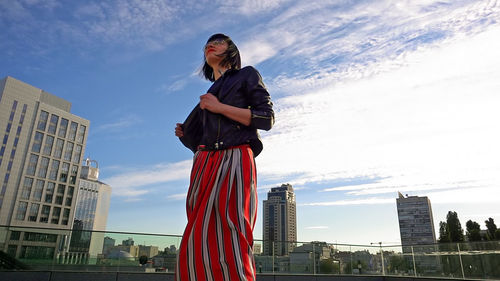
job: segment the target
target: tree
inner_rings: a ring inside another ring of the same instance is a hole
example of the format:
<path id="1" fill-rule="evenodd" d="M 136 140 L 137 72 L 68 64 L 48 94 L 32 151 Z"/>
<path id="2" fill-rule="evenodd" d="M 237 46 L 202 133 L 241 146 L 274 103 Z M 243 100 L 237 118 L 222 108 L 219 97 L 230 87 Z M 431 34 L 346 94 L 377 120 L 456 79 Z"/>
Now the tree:
<path id="1" fill-rule="evenodd" d="M 466 235 L 468 239 L 468 241 L 481 241 L 480 229 L 480 225 L 477 222 L 470 220 L 466 222 Z"/>
<path id="2" fill-rule="evenodd" d="M 396 255 L 391 255 L 389 258 L 389 263 L 387 267 L 388 274 L 389 273 L 395 273 L 395 274 L 403 272 L 407 272 L 410 267 L 409 268 L 410 259 L 406 259 L 402 256 Z"/>
<path id="3" fill-rule="evenodd" d="M 446 228 L 451 242 L 462 242 L 464 241 L 464 237 L 463 230 L 462 228 L 456 212 L 449 211 L 447 215 L 447 217 Z"/>
<path id="4" fill-rule="evenodd" d="M 485 222 L 487 229 L 487 235 L 486 235 L 488 240 L 495 240 L 495 233 L 497 229 L 497 227 L 495 223 L 494 224 L 494 219 L 490 217 Z"/>
<path id="5" fill-rule="evenodd" d="M 145 255 L 141 255 L 139 258 L 139 263 L 142 265 L 146 264 L 148 261 L 148 257 Z"/>
<path id="6" fill-rule="evenodd" d="M 450 240 L 447 229 L 447 223 L 442 221 L 441 220 L 439 224 L 440 226 L 439 233 L 439 237 L 438 241 L 441 243 L 449 243 L 450 241 Z"/>
<path id="7" fill-rule="evenodd" d="M 323 274 L 340 273 L 339 264 L 340 263 L 335 263 L 335 262 L 332 258 L 328 258 L 320 261 L 320 273 Z"/>

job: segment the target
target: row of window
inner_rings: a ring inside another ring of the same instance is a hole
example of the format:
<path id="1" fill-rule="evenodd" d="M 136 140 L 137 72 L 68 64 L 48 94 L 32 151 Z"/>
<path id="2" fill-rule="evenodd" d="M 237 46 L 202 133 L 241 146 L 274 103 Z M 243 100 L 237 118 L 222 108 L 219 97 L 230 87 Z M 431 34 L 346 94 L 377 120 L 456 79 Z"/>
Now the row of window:
<path id="1" fill-rule="evenodd" d="M 31 203 L 28 212 L 28 202 L 20 201 L 18 207 L 16 215 L 16 220 L 24 221 L 25 220 L 33 222 L 48 223 L 50 217 L 50 224 L 57 224 L 68 225 L 69 221 L 70 209 L 68 208 L 54 207 L 47 205 L 43 205 L 40 211 L 40 203 Z M 60 215 L 62 210 L 62 216 Z"/>
<path id="2" fill-rule="evenodd" d="M 24 232 L 23 240 L 26 241 L 46 242 L 51 243 L 55 243 L 57 240 L 57 235 L 55 234 L 40 233 L 32 232 Z M 21 237 L 21 231 L 12 231 L 10 236 L 10 240 L 18 241 Z"/>
<path id="3" fill-rule="evenodd" d="M 21 252 L 19 256 L 19 258 L 26 259 L 52 259 L 54 255 L 55 251 L 55 247 L 33 246 L 21 246 Z M 15 258 L 18 247 L 17 245 L 9 245 L 7 250 L 7 254 Z"/>
<path id="4" fill-rule="evenodd" d="M 26 200 L 31 200 L 37 202 L 41 202 L 43 196 L 43 202 L 51 204 L 64 205 L 71 208 L 72 204 L 74 195 L 75 186 L 67 186 L 63 184 L 58 184 L 56 189 L 56 183 L 50 181 L 46 182 L 42 180 L 37 179 L 33 189 L 34 178 L 26 177 L 25 178 L 19 199 Z"/>
<path id="5" fill-rule="evenodd" d="M 52 160 L 47 157 L 41 157 L 37 155 L 32 153 L 30 156 L 26 170 L 26 175 L 31 176 L 36 176 L 43 179 L 47 178 L 50 180 L 59 181 L 64 183 L 68 182 L 68 178 L 70 184 L 75 184 L 77 179 L 78 169 L 78 165 L 70 165 L 70 163 L 64 162 L 61 163 L 61 161 L 53 159 Z M 38 165 L 38 171 L 36 170 Z"/>
<path id="6" fill-rule="evenodd" d="M 72 141 L 76 141 L 79 143 L 83 143 L 84 138 L 86 129 L 86 126 L 82 125 L 78 126 L 78 123 L 71 121 L 70 125 L 68 119 L 63 118 L 59 118 L 59 116 L 54 114 L 50 114 L 50 121 L 49 118 L 49 113 L 42 110 L 40 113 L 37 126 L 37 129 L 41 131 L 45 131 L 50 134 L 55 135 L 57 130 L 57 137 L 67 138 L 66 137 Z M 70 129 L 68 131 L 68 124 Z"/>
<path id="7" fill-rule="evenodd" d="M 10 172 L 12 168 L 13 162 L 17 148 L 19 138 L 27 109 L 27 104 L 24 104 L 21 116 L 20 117 L 19 122 L 14 141 L 12 149 L 10 155 L 6 173 L 0 190 L 0 210 L 3 204 L 3 197 L 5 194 L 10 176 Z M 0 149 L 0 166 L 1 166 L 8 139 L 10 132 L 11 126 L 13 121 L 17 106 L 18 101 L 14 101 L 11 111 L 8 124 L 5 133 L 2 145 Z"/>
<path id="8" fill-rule="evenodd" d="M 80 188 L 77 205 L 79 207 L 75 211 L 75 219 L 81 220 L 84 228 L 82 229 L 92 229 L 93 227 L 95 216 L 95 211 L 97 207 L 98 193 L 93 192 L 84 190 L 85 189 Z"/>
<path id="9" fill-rule="evenodd" d="M 55 139 L 53 136 L 47 135 L 45 137 L 45 142 L 43 143 L 44 134 L 38 131 L 35 134 L 32 146 L 32 152 L 39 153 L 48 156 L 52 156 L 58 159 L 62 159 L 66 161 L 71 161 L 76 164 L 80 163 L 82 150 L 82 145 L 76 145 L 72 142 L 66 141 L 66 146 L 64 140 L 59 138 Z M 42 149 L 42 142 L 44 147 Z"/>

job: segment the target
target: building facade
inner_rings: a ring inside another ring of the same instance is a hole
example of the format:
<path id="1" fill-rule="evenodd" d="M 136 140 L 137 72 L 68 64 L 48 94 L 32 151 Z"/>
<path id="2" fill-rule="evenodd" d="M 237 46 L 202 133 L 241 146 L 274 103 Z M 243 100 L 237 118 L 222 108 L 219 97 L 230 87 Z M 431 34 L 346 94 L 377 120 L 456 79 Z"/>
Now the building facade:
<path id="1" fill-rule="evenodd" d="M 410 196 L 404 196 L 400 193 L 398 193 L 397 203 L 397 207 L 401 240 L 402 246 L 417 245 L 427 245 L 436 243 L 436 239 L 431 204 L 430 200 L 426 197 Z"/>
<path id="2" fill-rule="evenodd" d="M 279 187 L 271 188 L 267 195 L 267 200 L 263 200 L 263 255 L 269 255 L 280 256 L 287 255 L 294 249 L 297 238 L 296 221 L 296 207 L 295 196 L 293 188 L 290 184 L 284 184 Z"/>
<path id="3" fill-rule="evenodd" d="M 102 254 L 106 226 L 111 196 L 111 187 L 108 185 L 98 180 L 99 174 L 98 163 L 94 160 L 86 159 L 82 168 L 78 191 L 73 227 L 69 252 L 70 259 L 78 263 L 93 263 L 97 261 L 98 255 Z"/>
<path id="4" fill-rule="evenodd" d="M 438 250 L 435 245 L 436 238 L 431 203 L 427 197 L 411 196 L 404 196 L 398 192 L 397 205 L 399 223 L 402 247 L 403 253 L 408 254 L 406 257 L 408 264 L 413 264 L 418 267 L 420 272 L 429 273 L 435 273 L 440 263 L 440 259 L 435 254 Z M 419 253 L 416 255 L 413 253 Z"/>
<path id="5" fill-rule="evenodd" d="M 0 137 L 2 141 L 0 151 L 0 225 L 4 226 L 0 231 L 0 248 L 11 255 L 20 258 L 55 258 L 68 249 L 68 230 L 71 226 L 74 216 L 77 190 L 89 125 L 89 121 L 70 113 L 71 103 L 63 99 L 10 77 L 0 80 Z M 34 227 L 29 230 L 23 227 Z"/>

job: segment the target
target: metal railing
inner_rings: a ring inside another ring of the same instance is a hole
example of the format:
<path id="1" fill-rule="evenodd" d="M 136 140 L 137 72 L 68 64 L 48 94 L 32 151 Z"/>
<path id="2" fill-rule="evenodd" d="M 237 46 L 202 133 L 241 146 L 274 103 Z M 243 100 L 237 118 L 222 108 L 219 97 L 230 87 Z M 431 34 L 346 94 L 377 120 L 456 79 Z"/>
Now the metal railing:
<path id="1" fill-rule="evenodd" d="M 492 241 L 423 245 L 365 245 L 335 244 L 323 242 L 254 241 L 254 254 L 257 273 L 291 274 L 366 275 L 443 277 L 461 279 L 500 279 L 500 241 Z M 54 271 L 67 270 L 106 272 L 112 271 L 137 272 L 174 272 L 177 252 L 181 239 L 181 235 L 174 235 L 105 231 L 93 231 L 43 228 L 0 226 L 0 249 L 3 253 L 0 257 L 0 269 L 9 270 L 9 265 L 17 264 L 16 270 L 50 270 Z"/>

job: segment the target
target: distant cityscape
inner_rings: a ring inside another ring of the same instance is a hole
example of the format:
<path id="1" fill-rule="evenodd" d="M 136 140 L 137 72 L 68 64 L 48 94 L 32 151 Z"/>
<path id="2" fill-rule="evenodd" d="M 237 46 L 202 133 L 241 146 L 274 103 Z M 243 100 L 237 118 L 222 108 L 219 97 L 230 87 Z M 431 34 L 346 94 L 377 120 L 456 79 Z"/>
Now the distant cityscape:
<path id="1" fill-rule="evenodd" d="M 26 259 L 48 259 L 63 264 L 83 264 L 112 265 L 116 263 L 136 265 L 138 260 L 147 271 L 174 271 L 179 238 L 171 239 L 172 243 L 162 249 L 156 245 L 137 245 L 132 237 L 120 241 L 105 232 L 111 196 L 112 187 L 100 181 L 98 160 L 84 158 L 90 121 L 70 113 L 71 103 L 56 96 L 10 77 L 0 80 L 0 129 L 4 131 L 0 153 L 0 227 L 0 250 L 15 258 Z M 382 241 L 370 249 L 352 249 L 319 241 L 304 243 L 297 243 L 296 198 L 292 184 L 283 184 L 270 189 L 262 205 L 263 214 L 262 243 L 257 241 L 253 249 L 258 272 L 362 273 L 366 272 L 405 271 L 411 273 L 418 263 L 421 271 L 431 273 L 438 271 L 444 261 L 434 254 L 438 249 L 430 198 L 398 194 L 396 201 L 401 241 L 400 247 L 390 251 L 382 249 Z M 500 234 L 493 221 L 487 225 L 488 231 L 481 231 L 477 222 L 467 222 L 467 234 L 455 239 L 451 221 L 454 217 L 451 211 L 449 222 L 440 224 L 440 242 L 452 242 L 490 240 L 500 239 Z M 430 254 L 414 257 L 416 251 Z M 413 265 L 407 260 L 407 256 L 413 256 Z M 396 254 L 399 248 L 401 255 Z"/>

